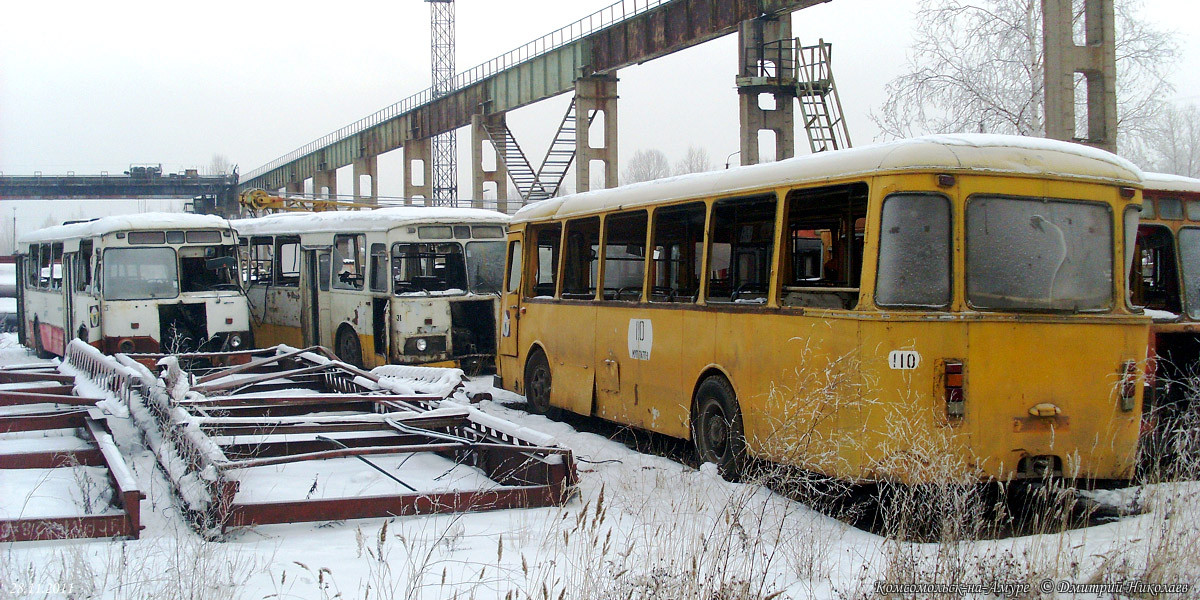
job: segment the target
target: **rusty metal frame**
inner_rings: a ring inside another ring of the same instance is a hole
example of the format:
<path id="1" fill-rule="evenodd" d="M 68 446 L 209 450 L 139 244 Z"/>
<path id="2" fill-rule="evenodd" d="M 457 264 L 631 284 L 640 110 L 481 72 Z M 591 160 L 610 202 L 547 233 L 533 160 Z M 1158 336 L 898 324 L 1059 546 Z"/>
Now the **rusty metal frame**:
<path id="1" fill-rule="evenodd" d="M 65 385 L 66 381 L 74 382 L 74 377 L 58 373 L 52 365 L 0 368 L 0 382 L 46 383 L 36 388 L 44 393 L 21 392 L 9 390 L 0 391 L 0 405 L 53 404 L 28 413 L 0 415 L 0 433 L 39 431 L 55 429 L 76 429 L 78 436 L 89 443 L 89 447 L 81 449 L 8 453 L 0 453 L 0 469 L 45 469 L 78 466 L 105 466 L 120 512 L 107 511 L 101 514 L 0 519 L 0 542 L 5 542 L 122 536 L 138 538 L 141 530 L 140 503 L 145 497 L 115 444 L 106 419 L 98 409 L 84 407 L 94 404 L 98 399 L 73 396 L 73 385 Z"/>
<path id="2" fill-rule="evenodd" d="M 241 353 L 242 363 L 229 367 L 202 366 L 188 371 L 178 365 L 181 357 L 198 364 L 216 364 L 202 352 L 159 362 L 163 355 L 109 358 L 127 367 L 152 361 L 166 372 L 156 379 L 148 370 L 129 382 L 131 410 L 145 437 L 169 440 L 170 451 L 183 461 L 164 461 L 164 450 L 156 449 L 162 468 L 186 463 L 186 473 L 175 473 L 171 478 L 194 521 L 203 530 L 213 531 L 251 525 L 545 506 L 564 503 L 573 493 L 578 479 L 571 451 L 553 444 L 553 440 L 439 395 L 393 394 L 379 376 L 333 359 L 325 349 L 277 347 Z M 433 453 L 459 464 L 477 467 L 496 486 L 466 491 L 426 491 L 381 495 L 263 502 L 240 501 L 237 471 L 251 467 L 355 456 L 412 454 Z M 207 502 L 192 502 L 175 481 L 185 478 L 204 484 Z M 307 394 L 280 394 L 282 389 L 305 388 Z M 344 448 L 316 439 L 316 435 L 337 439 Z M 68 349 L 68 361 L 89 351 Z"/>

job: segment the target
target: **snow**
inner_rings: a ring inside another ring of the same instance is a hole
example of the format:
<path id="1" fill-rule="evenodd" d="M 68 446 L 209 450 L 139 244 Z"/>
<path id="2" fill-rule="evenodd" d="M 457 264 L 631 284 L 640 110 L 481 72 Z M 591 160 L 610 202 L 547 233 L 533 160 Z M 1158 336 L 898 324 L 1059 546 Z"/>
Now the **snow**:
<path id="1" fill-rule="evenodd" d="M 710 172 L 677 176 L 610 189 L 598 190 L 531 203 L 521 208 L 512 218 L 513 223 L 580 215 L 599 211 L 642 206 L 668 200 L 713 197 L 772 186 L 800 185 L 874 174 L 881 172 L 914 169 L 952 172 L 965 170 L 1001 174 L 1042 175 L 1101 181 L 1131 186 L 1141 186 L 1142 173 L 1134 164 L 1113 154 L 1083 145 L 1040 138 L 990 134 L 952 134 L 927 136 L 836 151 L 806 155 L 781 161 Z"/>
<path id="2" fill-rule="evenodd" d="M 116 512 L 107 510 L 112 497 L 105 467 L 74 466 L 49 469 L 0 469 L 0 520 L 31 518 L 71 516 Z"/>
<path id="3" fill-rule="evenodd" d="M 522 397 L 490 387 L 489 376 L 464 381 L 466 393 L 490 392 L 495 398 L 469 407 L 471 420 L 485 424 L 502 423 L 572 449 L 579 460 L 579 492 L 563 507 L 261 526 L 235 530 L 215 540 L 206 540 L 189 528 L 153 453 L 153 435 L 143 440 L 129 419 L 110 418 L 116 441 L 148 497 L 141 506 L 145 529 L 140 540 L 93 540 L 0 544 L 0 595 L 81 597 L 308 598 L 476 598 L 480 600 L 539 597 L 544 583 L 554 598 L 667 598 L 763 597 L 833 599 L 877 597 L 870 590 L 875 579 L 907 577 L 911 559 L 937 568 L 935 580 L 1035 581 L 1042 577 L 1081 582 L 1144 577 L 1150 558 L 1195 551 L 1200 513 L 1200 482 L 1089 492 L 1093 501 L 1123 507 L 1136 497 L 1148 508 L 1146 514 L 1065 532 L 954 544 L 924 544 L 895 541 L 850 526 L 762 487 L 723 481 L 711 464 L 697 469 L 663 457 L 642 453 L 610 438 L 518 410 Z M 398 493 L 400 486 L 356 459 L 335 459 L 338 468 L 319 472 L 315 463 L 241 469 L 241 500 L 266 501 L 306 498 L 334 498 Z M 479 472 L 461 465 L 437 480 L 452 463 L 424 454 L 401 465 L 395 457 L 367 457 L 416 488 L 464 489 L 486 484 Z M 9 480 L 0 481 L 0 510 L 42 509 L 80 511 L 70 494 L 80 486 L 72 476 L 37 485 L 41 474 L 31 472 L 20 487 L 34 487 L 35 501 L 9 493 Z M 710 587 L 672 594 L 679 586 L 732 585 L 747 579 L 765 582 L 759 594 L 719 593 Z M 1149 575 L 1163 581 L 1200 582 L 1200 573 L 1171 567 Z M 28 354 L 0 354 L 5 362 L 29 362 Z M 131 407 L 131 419 L 144 418 L 144 408 Z"/>
<path id="4" fill-rule="evenodd" d="M 258 235 L 283 235 L 316 232 L 352 232 L 387 231 L 404 226 L 423 224 L 487 224 L 506 225 L 510 218 L 503 213 L 483 209 L 440 207 L 386 207 L 363 211 L 328 211 L 308 213 L 282 213 L 256 218 L 232 220 L 232 224 L 241 236 Z"/>
<path id="5" fill-rule="evenodd" d="M 1151 172 L 1147 172 L 1143 174 L 1144 185 L 1146 190 L 1200 193 L 1200 180 L 1188 177 L 1170 174 Z"/>
<path id="6" fill-rule="evenodd" d="M 156 229 L 230 229 L 230 222 L 218 216 L 186 213 L 173 213 L 153 212 L 147 213 L 103 217 L 92 221 L 49 227 L 24 234 L 18 237 L 19 243 L 25 244 L 38 242 L 59 241 L 66 239 L 95 237 L 121 231 Z"/>
<path id="7" fill-rule="evenodd" d="M 1146 308 L 1143 309 L 1144 314 L 1152 318 L 1156 322 L 1172 322 L 1179 319 L 1180 315 L 1170 311 Z"/>
<path id="8" fill-rule="evenodd" d="M 454 288 L 436 291 L 425 291 L 407 292 L 396 294 L 397 297 L 433 297 L 456 296 L 466 294 L 465 290 Z"/>

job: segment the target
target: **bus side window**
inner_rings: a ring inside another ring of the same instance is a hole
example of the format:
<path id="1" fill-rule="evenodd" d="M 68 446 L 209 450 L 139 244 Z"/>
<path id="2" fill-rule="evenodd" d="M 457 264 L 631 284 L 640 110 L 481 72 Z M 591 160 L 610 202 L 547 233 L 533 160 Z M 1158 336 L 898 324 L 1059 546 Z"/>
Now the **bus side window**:
<path id="1" fill-rule="evenodd" d="M 275 240 L 274 263 L 273 269 L 275 276 L 275 285 L 285 287 L 298 287 L 300 279 L 300 254 L 299 239 L 294 237 L 288 238 L 280 237 Z"/>
<path id="2" fill-rule="evenodd" d="M 271 285 L 273 281 L 272 273 L 273 263 L 273 240 L 269 237 L 256 237 L 251 239 L 249 269 L 249 282 L 263 285 Z"/>
<path id="3" fill-rule="evenodd" d="M 365 251 L 363 234 L 342 234 L 334 237 L 334 266 L 337 272 L 333 282 L 333 287 L 339 289 L 363 290 L 364 285 Z"/>
<path id="4" fill-rule="evenodd" d="M 650 302 L 671 302 L 694 303 L 697 299 L 701 275 L 706 206 L 702 201 L 678 206 L 661 208 L 655 211 L 653 228 Z"/>
<path id="5" fill-rule="evenodd" d="M 529 297 L 552 297 L 556 294 L 557 270 L 560 242 L 562 229 L 561 224 L 555 223 L 530 227 L 528 237 L 534 241 L 535 260 L 531 266 L 534 270 L 532 281 L 532 285 L 526 286 L 525 294 Z"/>
<path id="6" fill-rule="evenodd" d="M 767 300 L 775 235 L 776 197 L 766 197 L 725 200 L 714 203 L 709 252 L 708 282 L 707 301 L 720 303 L 765 304 Z"/>
<path id="7" fill-rule="evenodd" d="M 42 244 L 40 250 L 39 279 L 38 287 L 41 289 L 49 289 L 50 287 L 52 264 L 51 244 Z"/>
<path id="8" fill-rule="evenodd" d="M 592 217 L 567 221 L 563 276 L 564 280 L 562 295 L 562 299 L 593 300 L 597 290 L 600 223 L 599 217 Z"/>
<path id="9" fill-rule="evenodd" d="M 56 290 L 61 290 L 63 278 L 63 259 L 64 245 L 61 243 L 56 243 L 52 245 L 52 261 L 50 277 L 50 281 L 51 289 Z"/>
<path id="10" fill-rule="evenodd" d="M 82 292 L 90 292 L 92 284 L 93 241 L 84 239 L 80 243 L 80 249 L 74 262 L 76 287 L 75 291 Z"/>
<path id="11" fill-rule="evenodd" d="M 38 287 L 40 271 L 39 254 L 39 245 L 34 244 L 29 246 L 29 251 L 26 257 L 26 270 L 27 278 L 26 287 L 32 289 Z"/>
<path id="12" fill-rule="evenodd" d="M 648 213 L 643 211 L 610 215 L 605 220 L 606 237 L 604 252 L 604 286 L 603 298 L 607 300 L 630 301 L 636 302 L 641 300 L 644 281 L 645 261 L 645 247 Z"/>
<path id="13" fill-rule="evenodd" d="M 509 246 L 509 262 L 508 279 L 506 289 L 508 293 L 515 293 L 518 289 L 520 284 L 522 260 L 521 250 L 522 246 L 520 241 L 512 241 Z"/>
<path id="14" fill-rule="evenodd" d="M 787 196 L 787 212 L 786 245 L 781 268 L 784 277 L 781 304 L 787 306 L 840 309 L 851 309 L 857 305 L 862 268 L 868 188 L 863 182 L 845 185 L 793 190 Z"/>
<path id="15" fill-rule="evenodd" d="M 371 276 L 370 287 L 372 291 L 388 292 L 388 259 L 386 245 L 381 243 L 375 243 L 371 245 L 370 259 L 371 257 Z"/>
<path id="16" fill-rule="evenodd" d="M 1137 306 L 1178 313 L 1181 309 L 1178 288 L 1178 276 L 1175 260 L 1176 255 L 1174 237 L 1167 227 L 1160 225 L 1142 225 L 1138 228 L 1134 257 L 1129 282 L 1132 297 L 1131 302 Z"/>

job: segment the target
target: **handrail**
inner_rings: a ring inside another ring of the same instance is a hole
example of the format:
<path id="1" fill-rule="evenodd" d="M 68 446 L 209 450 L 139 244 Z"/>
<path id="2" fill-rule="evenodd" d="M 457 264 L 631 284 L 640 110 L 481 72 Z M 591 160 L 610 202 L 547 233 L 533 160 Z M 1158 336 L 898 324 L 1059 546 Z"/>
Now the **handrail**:
<path id="1" fill-rule="evenodd" d="M 463 72 L 455 76 L 451 93 L 475 84 L 498 73 L 553 51 L 617 23 L 639 15 L 673 0 L 620 0 L 581 19 Z M 243 182 L 247 182 L 288 163 L 348 138 L 369 128 L 394 118 L 433 101 L 432 88 L 428 88 L 343 127 L 247 173 L 243 178 Z"/>

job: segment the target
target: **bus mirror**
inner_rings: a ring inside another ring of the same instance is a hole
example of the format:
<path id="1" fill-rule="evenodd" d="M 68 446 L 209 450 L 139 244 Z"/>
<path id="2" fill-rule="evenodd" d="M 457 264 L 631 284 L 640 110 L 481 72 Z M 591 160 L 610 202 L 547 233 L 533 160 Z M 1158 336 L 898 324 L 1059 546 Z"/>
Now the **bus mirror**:
<path id="1" fill-rule="evenodd" d="M 224 268 L 228 268 L 232 269 L 237 267 L 237 258 L 230 256 L 222 257 L 212 258 L 205 260 L 205 265 L 208 270 L 215 270 Z"/>

